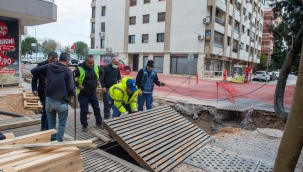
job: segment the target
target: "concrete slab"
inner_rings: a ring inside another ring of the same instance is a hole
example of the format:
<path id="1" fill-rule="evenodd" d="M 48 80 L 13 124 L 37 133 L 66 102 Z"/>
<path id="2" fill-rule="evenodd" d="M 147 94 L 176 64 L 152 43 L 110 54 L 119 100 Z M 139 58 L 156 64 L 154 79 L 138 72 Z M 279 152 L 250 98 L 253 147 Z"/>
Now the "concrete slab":
<path id="1" fill-rule="evenodd" d="M 283 136 L 284 131 L 275 129 L 265 128 L 257 128 L 257 130 L 258 132 L 263 134 L 269 136 L 280 138 Z"/>

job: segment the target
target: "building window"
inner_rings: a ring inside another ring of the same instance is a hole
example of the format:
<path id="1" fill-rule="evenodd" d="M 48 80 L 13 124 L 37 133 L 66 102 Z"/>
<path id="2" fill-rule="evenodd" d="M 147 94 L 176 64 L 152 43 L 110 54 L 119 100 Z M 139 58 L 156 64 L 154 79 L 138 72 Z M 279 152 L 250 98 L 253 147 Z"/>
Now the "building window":
<path id="1" fill-rule="evenodd" d="M 259 43 L 258 41 L 259 45 L 261 45 L 262 41 L 261 37 L 259 37 Z"/>
<path id="2" fill-rule="evenodd" d="M 245 27 L 246 26 L 242 25 L 242 33 L 246 32 L 245 31 Z"/>
<path id="3" fill-rule="evenodd" d="M 261 18 L 263 18 L 264 13 L 261 9 Z"/>
<path id="4" fill-rule="evenodd" d="M 135 35 L 129 35 L 129 43 L 135 43 Z"/>
<path id="5" fill-rule="evenodd" d="M 239 31 L 239 22 L 235 20 L 234 29 L 238 31 Z"/>
<path id="6" fill-rule="evenodd" d="M 164 42 L 164 33 L 158 33 L 157 36 L 157 42 Z"/>
<path id="7" fill-rule="evenodd" d="M 232 0 L 230 0 L 230 4 L 232 4 Z"/>
<path id="8" fill-rule="evenodd" d="M 101 16 L 105 16 L 106 14 L 106 6 L 102 6 Z"/>
<path id="9" fill-rule="evenodd" d="M 135 16 L 133 17 L 129 17 L 130 23 L 128 24 L 132 25 L 135 25 L 136 23 L 136 17 Z"/>
<path id="10" fill-rule="evenodd" d="M 253 51 L 254 51 L 253 47 L 250 47 L 250 54 L 251 58 L 253 55 Z"/>
<path id="11" fill-rule="evenodd" d="M 130 1 L 130 6 L 136 6 L 137 4 L 137 0 L 130 0 L 131 2 Z"/>
<path id="12" fill-rule="evenodd" d="M 101 25 L 101 32 L 105 32 L 105 22 L 102 22 Z"/>
<path id="13" fill-rule="evenodd" d="M 230 43 L 230 37 L 227 37 L 227 44 L 229 47 Z"/>
<path id="14" fill-rule="evenodd" d="M 166 21 L 165 20 L 165 14 L 167 13 L 164 12 L 162 13 L 158 13 L 158 22 Z"/>
<path id="15" fill-rule="evenodd" d="M 246 13 L 246 8 L 243 8 L 243 14 L 245 17 Z"/>
<path id="16" fill-rule="evenodd" d="M 95 18 L 95 14 L 96 8 L 94 7 L 92 7 L 92 18 Z"/>
<path id="17" fill-rule="evenodd" d="M 142 43 L 148 43 L 149 35 L 147 34 L 142 34 Z"/>
<path id="18" fill-rule="evenodd" d="M 144 0 L 144 4 L 150 3 L 150 0 Z"/>
<path id="19" fill-rule="evenodd" d="M 251 34 L 251 41 L 254 41 L 255 39 L 254 40 L 255 34 L 253 31 Z"/>
<path id="20" fill-rule="evenodd" d="M 105 39 L 101 39 L 100 42 L 100 48 L 103 49 L 105 48 Z"/>
<path id="21" fill-rule="evenodd" d="M 246 52 L 249 52 L 249 47 L 250 46 L 246 45 Z"/>
<path id="22" fill-rule="evenodd" d="M 223 34 L 220 33 L 215 31 L 214 34 L 214 42 L 219 44 L 223 45 Z"/>
<path id="23" fill-rule="evenodd" d="M 250 30 L 248 28 L 247 32 L 247 36 L 251 35 L 250 34 Z"/>
<path id="24" fill-rule="evenodd" d="M 237 53 L 238 52 L 238 48 L 239 44 L 238 46 L 238 42 L 239 41 L 235 40 L 233 42 L 233 52 Z"/>
<path id="25" fill-rule="evenodd" d="M 229 16 L 229 25 L 232 25 L 232 18 L 233 17 Z"/>
<path id="26" fill-rule="evenodd" d="M 93 38 L 91 38 L 91 49 L 94 49 L 95 45 L 95 39 Z"/>
<path id="27" fill-rule="evenodd" d="M 93 22 L 91 26 L 91 33 L 95 33 L 95 22 Z"/>
<path id="28" fill-rule="evenodd" d="M 143 15 L 143 23 L 149 23 L 149 14 L 145 15 Z"/>
<path id="29" fill-rule="evenodd" d="M 248 14 L 249 20 L 251 20 L 251 13 Z"/>

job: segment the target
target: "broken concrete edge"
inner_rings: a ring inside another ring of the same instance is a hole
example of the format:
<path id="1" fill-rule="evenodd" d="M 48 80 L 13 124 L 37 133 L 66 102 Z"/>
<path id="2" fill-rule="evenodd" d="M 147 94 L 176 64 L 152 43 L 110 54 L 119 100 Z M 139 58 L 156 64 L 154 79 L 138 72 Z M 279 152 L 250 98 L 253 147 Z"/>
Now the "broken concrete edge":
<path id="1" fill-rule="evenodd" d="M 279 138 L 282 138 L 284 131 L 275 129 L 267 128 L 257 128 L 256 130 L 260 133 L 265 135 L 268 136 Z"/>

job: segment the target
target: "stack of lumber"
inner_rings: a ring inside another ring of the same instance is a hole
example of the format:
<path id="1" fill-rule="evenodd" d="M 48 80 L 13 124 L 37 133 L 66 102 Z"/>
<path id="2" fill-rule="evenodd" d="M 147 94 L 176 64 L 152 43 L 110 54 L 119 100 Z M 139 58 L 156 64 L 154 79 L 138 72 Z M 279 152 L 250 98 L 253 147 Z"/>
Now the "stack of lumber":
<path id="1" fill-rule="evenodd" d="M 0 171 L 3 172 L 40 172 L 45 171 L 52 172 L 65 172 L 69 171 L 74 172 L 83 171 L 83 160 L 80 154 L 80 150 L 76 147 L 84 147 L 91 146 L 92 142 L 88 140 L 84 141 L 64 142 L 50 142 L 50 135 L 56 133 L 56 130 L 50 130 L 41 132 L 28 135 L 0 141 Z"/>
<path id="2" fill-rule="evenodd" d="M 34 95 L 32 94 L 34 93 L 28 92 L 23 91 L 23 92 L 24 108 L 30 110 L 40 110 L 42 109 L 42 105 L 39 99 L 40 98 Z"/>

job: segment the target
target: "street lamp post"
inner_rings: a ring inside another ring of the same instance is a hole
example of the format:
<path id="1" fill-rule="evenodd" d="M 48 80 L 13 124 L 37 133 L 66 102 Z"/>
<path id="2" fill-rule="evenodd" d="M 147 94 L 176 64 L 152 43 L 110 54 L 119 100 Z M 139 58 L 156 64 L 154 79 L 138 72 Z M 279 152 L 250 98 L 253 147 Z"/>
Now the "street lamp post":
<path id="1" fill-rule="evenodd" d="M 38 63 L 37 54 L 37 42 L 36 43 L 36 63 Z M 36 42 L 37 40 L 36 32 L 36 28 L 32 26 L 29 26 L 35 29 L 35 36 Z"/>

